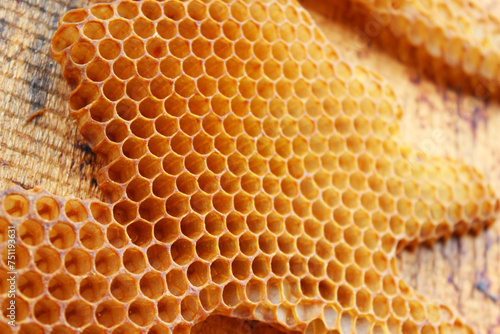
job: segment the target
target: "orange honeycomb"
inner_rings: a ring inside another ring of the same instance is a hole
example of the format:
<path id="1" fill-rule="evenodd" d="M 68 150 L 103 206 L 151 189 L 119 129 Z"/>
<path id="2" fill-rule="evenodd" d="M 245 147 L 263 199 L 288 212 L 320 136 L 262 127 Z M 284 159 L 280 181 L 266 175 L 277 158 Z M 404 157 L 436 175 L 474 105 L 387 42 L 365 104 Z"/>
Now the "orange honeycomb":
<path id="1" fill-rule="evenodd" d="M 394 47 L 394 38 L 403 38 L 413 45 L 426 50 L 430 56 L 443 61 L 453 69 L 451 75 L 456 77 L 460 73 L 470 76 L 467 80 L 479 81 L 481 87 L 487 88 L 488 92 L 484 92 L 475 87 L 473 92 L 481 97 L 489 97 L 484 94 L 495 94 L 499 93 L 500 77 L 500 16 L 475 0 L 399 0 L 395 1 L 381 0 L 353 0 L 365 5 L 368 9 L 377 13 L 377 21 L 383 26 L 387 25 L 394 35 L 388 38 L 387 44 L 391 43 Z"/>
<path id="2" fill-rule="evenodd" d="M 1 333 L 81 333 L 85 334 L 188 333 L 191 327 L 212 313 L 267 322 L 281 329 L 320 333 L 423 333 L 474 332 L 448 307 L 417 294 L 398 276 L 395 255 L 404 247 L 481 229 L 494 222 L 500 203 L 480 173 L 453 160 L 425 156 L 400 143 L 398 120 L 402 112 L 392 88 L 373 72 L 342 59 L 311 20 L 309 14 L 293 1 L 153 1 L 101 3 L 66 13 L 52 42 L 52 52 L 73 89 L 68 102 L 73 116 L 94 151 L 107 158 L 97 180 L 110 203 L 56 197 L 44 192 L 11 188 L 0 193 L 0 277 Z M 16 231 L 17 327 L 9 327 L 9 240 Z"/>

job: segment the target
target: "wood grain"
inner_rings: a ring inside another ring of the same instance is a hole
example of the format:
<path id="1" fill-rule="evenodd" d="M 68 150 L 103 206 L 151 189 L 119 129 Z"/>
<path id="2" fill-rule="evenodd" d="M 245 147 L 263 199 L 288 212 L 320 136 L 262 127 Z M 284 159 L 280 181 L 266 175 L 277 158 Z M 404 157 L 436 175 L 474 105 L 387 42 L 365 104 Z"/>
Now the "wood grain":
<path id="1" fill-rule="evenodd" d="M 66 99 L 70 91 L 63 79 L 59 65 L 49 56 L 49 44 L 60 16 L 68 10 L 83 6 L 87 0 L 7 0 L 0 3 L 0 190 L 15 182 L 25 188 L 42 187 L 57 195 L 72 195 L 85 199 L 102 197 L 94 179 L 102 163 L 91 151 L 77 131 L 75 125 L 68 115 Z M 347 59 L 375 69 L 393 85 L 403 104 L 405 113 L 402 128 L 405 139 L 418 148 L 431 154 L 452 156 L 475 166 L 492 182 L 496 191 L 500 194 L 500 107 L 498 103 L 455 91 L 444 86 L 438 78 L 427 75 L 430 65 L 419 60 L 417 51 L 394 48 L 388 49 L 376 34 L 368 39 L 360 38 L 360 34 L 368 22 L 376 19 L 365 12 L 360 14 L 354 7 L 331 0 L 302 0 L 303 5 L 310 10 L 314 18 L 330 39 Z M 436 244 L 433 249 L 423 248 L 401 253 L 399 264 L 403 277 L 420 292 L 440 299 L 457 308 L 480 333 L 500 333 L 500 266 L 500 221 L 489 230 L 476 237 L 470 236 Z M 198 333 L 270 333 L 276 331 L 262 324 L 212 316 L 192 331 Z M 500 4 L 492 0 L 484 0 L 484 6 L 500 14 Z"/>

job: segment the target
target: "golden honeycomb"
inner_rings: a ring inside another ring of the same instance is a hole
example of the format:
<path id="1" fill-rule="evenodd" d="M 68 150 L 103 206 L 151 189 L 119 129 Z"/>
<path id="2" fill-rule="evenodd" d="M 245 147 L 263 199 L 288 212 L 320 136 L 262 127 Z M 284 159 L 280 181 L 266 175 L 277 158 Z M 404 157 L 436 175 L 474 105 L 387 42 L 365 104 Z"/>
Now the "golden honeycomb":
<path id="1" fill-rule="evenodd" d="M 450 307 L 417 294 L 397 275 L 396 253 L 405 247 L 482 229 L 494 222 L 500 204 L 481 173 L 450 159 L 429 157 L 401 143 L 398 122 L 403 112 L 391 87 L 375 73 L 341 58 L 296 1 L 143 1 L 97 4 L 65 14 L 53 39 L 52 52 L 73 89 L 69 99 L 71 113 L 93 150 L 107 160 L 97 180 L 109 203 L 57 197 L 41 190 L 29 191 L 14 187 L 0 193 L 0 279 L 1 333 L 163 334 L 168 333 L 189 333 L 191 327 L 212 314 L 262 321 L 281 329 L 311 333 L 473 333 L 473 329 L 463 322 Z M 16 302 L 17 327 L 11 328 L 9 322 L 9 246 L 13 229 L 16 234 L 15 267 L 18 279 Z"/>
<path id="2" fill-rule="evenodd" d="M 474 81 L 472 92 L 482 98 L 487 98 L 499 92 L 500 79 L 500 16 L 475 0 L 398 0 L 394 1 L 384 0 L 353 0 L 364 5 L 375 14 L 372 18 L 372 22 L 366 26 L 366 32 L 369 38 L 380 33 L 380 26 L 387 27 L 394 35 L 386 37 L 385 44 L 397 45 L 396 39 L 403 39 L 421 50 L 425 50 L 428 55 L 443 62 L 450 67 L 449 82 L 460 78 L 464 81 Z"/>

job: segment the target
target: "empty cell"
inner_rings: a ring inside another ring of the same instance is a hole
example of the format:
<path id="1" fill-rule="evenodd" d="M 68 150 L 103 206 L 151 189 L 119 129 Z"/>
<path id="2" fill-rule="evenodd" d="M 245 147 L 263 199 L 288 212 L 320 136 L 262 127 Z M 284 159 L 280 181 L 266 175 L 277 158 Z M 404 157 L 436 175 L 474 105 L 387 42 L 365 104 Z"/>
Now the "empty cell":
<path id="1" fill-rule="evenodd" d="M 111 71 L 108 62 L 104 61 L 105 60 L 96 59 L 87 66 L 86 73 L 88 78 L 93 81 L 99 82 L 103 81 L 109 77 Z"/>
<path id="2" fill-rule="evenodd" d="M 197 299 L 195 297 L 191 296 L 186 296 L 181 302 L 181 314 L 183 318 L 187 321 L 193 321 L 197 316 L 200 310 L 199 309 L 199 303 Z"/>
<path id="3" fill-rule="evenodd" d="M 56 219 L 59 215 L 59 205 L 53 198 L 49 197 L 41 197 L 36 203 L 36 210 L 40 218 L 41 218 L 45 220 L 52 220 Z"/>
<path id="4" fill-rule="evenodd" d="M 304 235 L 302 235 L 296 240 L 296 244 L 297 248 L 301 254 L 306 256 L 311 255 L 314 251 L 314 243 L 312 239 Z"/>
<path id="5" fill-rule="evenodd" d="M 95 310 L 95 316 L 98 323 L 105 327 L 109 328 L 117 325 L 121 323 L 125 317 L 125 310 L 122 304 L 112 300 L 108 300 L 99 304 Z"/>
<path id="6" fill-rule="evenodd" d="M 199 189 L 206 193 L 210 194 L 213 193 L 219 189 L 219 181 L 215 175 L 209 171 L 206 171 L 199 176 L 197 181 Z M 192 168 L 186 168 L 189 170 L 193 173 Z M 194 173 L 197 174 L 199 173 Z"/>
<path id="7" fill-rule="evenodd" d="M 39 274 L 34 271 L 30 271 L 22 274 L 18 277 L 17 285 L 18 289 L 25 297 L 30 298 L 35 298 L 42 294 L 44 287 L 42 281 L 42 279 Z M 68 276 L 69 282 L 67 283 L 73 283 L 73 290 L 74 288 L 74 281 Z M 67 285 L 70 286 L 70 284 Z"/>
<path id="8" fill-rule="evenodd" d="M 132 32 L 132 28 L 129 23 L 125 20 L 121 19 L 115 19 L 108 22 L 108 30 L 113 37 L 117 39 L 122 40 L 129 36 Z"/>
<path id="9" fill-rule="evenodd" d="M 159 70 L 159 65 L 157 61 L 155 59 L 147 57 L 141 57 L 141 58 L 137 63 L 137 70 L 138 74 L 144 78 L 152 78 L 158 74 Z"/>
<path id="10" fill-rule="evenodd" d="M 123 201 L 114 205 L 113 210 L 113 216 L 116 222 L 117 222 L 122 225 L 126 225 L 133 221 L 137 215 L 137 205 L 134 203 L 127 201 Z"/>
<path id="11" fill-rule="evenodd" d="M 76 200 L 68 200 L 65 205 L 64 208 L 65 215 L 72 221 L 75 222 L 81 222 L 87 220 L 88 216 L 87 210 L 83 204 L 80 201 Z"/>
<path id="12" fill-rule="evenodd" d="M 92 261 L 88 253 L 85 251 L 77 249 L 73 249 L 67 253 L 64 260 L 64 265 L 67 271 L 73 275 L 78 275 L 78 276 L 87 274 L 91 270 L 92 266 Z"/>
<path id="13" fill-rule="evenodd" d="M 78 30 L 75 26 L 71 25 L 67 25 L 67 26 L 60 28 L 54 36 L 51 42 L 52 51 L 53 50 L 56 52 L 61 52 L 66 48 L 70 46 L 78 40 L 79 36 Z"/>
<path id="14" fill-rule="evenodd" d="M 140 13 L 136 4 L 130 1 L 125 1 L 120 3 L 117 7 L 117 11 L 118 15 L 126 19 L 132 19 L 137 16 Z"/>
<path id="15" fill-rule="evenodd" d="M 278 276 L 282 276 L 286 274 L 288 270 L 288 261 L 285 255 L 281 254 L 277 254 L 272 258 L 271 265 L 271 269 L 274 274 Z"/>
<path id="16" fill-rule="evenodd" d="M 203 259 L 208 261 L 212 260 L 216 256 L 218 252 L 217 245 L 217 240 L 214 238 L 210 236 L 206 235 L 203 235 L 196 243 L 196 252 L 199 257 Z"/>
<path id="17" fill-rule="evenodd" d="M 302 292 L 302 294 L 306 296 L 307 297 L 313 298 L 317 297 L 318 291 L 318 285 L 316 281 L 316 280 L 311 277 L 308 276 L 303 278 L 300 281 L 300 288 Z"/>
<path id="18" fill-rule="evenodd" d="M 149 272 L 144 275 L 140 280 L 139 284 L 141 292 L 149 299 L 157 299 L 162 296 L 165 292 L 165 282 L 163 278 L 160 274 L 153 272 Z"/>
<path id="19" fill-rule="evenodd" d="M 65 249 L 69 248 L 73 246 L 76 238 L 74 228 L 68 224 L 62 223 L 58 223 L 53 225 L 49 231 L 49 239 L 52 245 L 59 249 Z"/>
<path id="20" fill-rule="evenodd" d="M 50 299 L 43 298 L 37 301 L 34 306 L 33 313 L 34 317 L 41 323 L 46 325 L 50 325 L 54 323 L 58 320 L 59 316 L 60 309 L 56 302 Z"/>
<path id="21" fill-rule="evenodd" d="M 170 253 L 173 261 L 179 265 L 185 265 L 189 263 L 193 259 L 195 250 L 193 242 L 187 239 L 177 239 L 171 246 Z"/>
<path id="22" fill-rule="evenodd" d="M 91 223 L 87 223 L 79 229 L 79 238 L 80 242 L 85 248 L 90 249 L 95 249 L 99 248 L 103 245 L 104 241 L 104 237 L 102 232 L 101 227 L 96 224 Z"/>
<path id="23" fill-rule="evenodd" d="M 103 58 L 108 60 L 112 60 L 118 57 L 121 51 L 121 45 L 117 42 L 113 40 L 109 39 L 105 39 L 100 42 L 99 47 L 99 53 Z"/>
<path id="24" fill-rule="evenodd" d="M 127 230 L 127 234 L 131 242 L 140 247 L 147 245 L 151 242 L 152 238 L 152 233 L 151 224 L 140 220 L 128 225 Z"/>
<path id="25" fill-rule="evenodd" d="M 111 119 L 114 115 L 114 109 L 113 104 L 106 100 L 107 99 L 100 98 L 91 105 L 90 110 L 90 114 L 93 120 L 100 122 L 105 122 Z"/>
<path id="26" fill-rule="evenodd" d="M 127 82 L 126 90 L 127 96 L 136 101 L 139 101 L 146 97 L 149 93 L 148 85 L 149 87 L 149 85 L 147 81 L 141 78 L 137 77 L 134 78 Z M 134 123 L 131 124 L 131 129 L 133 128 L 132 127 Z M 139 133 L 138 136 L 143 137 Z M 152 128 L 151 124 L 149 127 Z"/>
<path id="27" fill-rule="evenodd" d="M 72 61 L 76 63 L 81 65 L 86 64 L 92 60 L 94 58 L 95 54 L 95 49 L 93 45 L 89 42 L 82 40 L 73 45 L 70 52 L 70 56 Z"/>
<path id="28" fill-rule="evenodd" d="M 186 282 L 184 274 L 178 269 L 173 269 L 166 275 L 167 285 L 169 290 L 173 295 L 178 296 L 184 294 L 187 289 L 187 282 Z"/>
<path id="29" fill-rule="evenodd" d="M 179 307 L 178 303 L 175 298 L 174 298 L 170 296 L 165 296 L 159 301 L 157 305 L 158 311 L 158 315 L 161 320 L 165 322 L 170 323 L 176 320 L 179 314 Z"/>
<path id="30" fill-rule="evenodd" d="M 105 133 L 106 131 L 106 136 L 110 141 L 118 143 L 122 142 L 129 134 L 129 131 L 127 125 L 122 121 L 118 119 L 115 119 L 106 125 Z"/>
<path id="31" fill-rule="evenodd" d="M 202 286 L 208 281 L 209 276 L 209 269 L 208 265 L 200 261 L 196 261 L 189 266 L 187 270 L 187 275 L 189 282 L 193 285 L 197 287 Z"/>
<path id="32" fill-rule="evenodd" d="M 223 192 L 219 192 L 215 194 L 214 194 L 212 198 L 212 204 L 215 210 L 217 210 L 219 213 L 224 214 L 228 213 L 232 208 L 232 200 L 231 196 L 228 195 Z"/>
<path id="33" fill-rule="evenodd" d="M 233 260 L 231 265 L 232 273 L 234 277 L 240 280 L 244 280 L 248 278 L 250 274 L 250 262 L 247 258 L 242 256 L 238 256 Z"/>
<path id="34" fill-rule="evenodd" d="M 164 201 L 154 197 L 150 197 L 145 200 L 139 205 L 139 214 L 141 217 L 149 222 L 153 222 L 157 220 L 164 215 Z"/>
<path id="35" fill-rule="evenodd" d="M 180 231 L 179 224 L 177 220 L 170 218 L 164 218 L 155 223 L 153 230 L 155 239 L 159 241 L 164 243 L 168 243 L 175 239 L 179 235 Z"/>
<path id="36" fill-rule="evenodd" d="M 29 313 L 29 306 L 27 302 L 19 296 L 15 296 L 14 298 L 5 298 L 2 303 L 1 309 L 2 313 L 6 320 L 10 312 L 7 308 L 10 306 L 10 301 L 13 300 L 16 306 L 16 321 L 21 322 L 25 320 Z M 25 328 L 21 327 L 19 333 L 29 333 L 31 334 L 34 326 L 29 328 L 27 325 L 26 331 L 23 331 Z M 40 327 L 36 326 L 35 333 L 43 333 L 43 331 Z"/>
<path id="37" fill-rule="evenodd" d="M 120 259 L 118 255 L 115 251 L 110 248 L 101 249 L 96 255 L 94 261 L 95 263 L 95 267 L 98 272 L 105 276 L 110 276 L 115 273 L 121 268 Z"/>
<path id="38" fill-rule="evenodd" d="M 250 172 L 248 172 L 242 176 L 239 182 L 242 189 L 246 192 L 250 194 L 256 194 L 260 192 L 262 186 L 261 181 L 258 176 Z M 251 162 L 249 162 L 249 166 L 251 170 L 252 169 L 251 164 Z"/>
<path id="39" fill-rule="evenodd" d="M 236 305 L 241 301 L 243 297 L 243 293 L 241 285 L 235 282 L 231 282 L 225 286 L 223 290 L 222 297 L 225 304 L 230 307 L 234 307 Z"/>
<path id="40" fill-rule="evenodd" d="M 149 89 L 150 89 L 151 94 L 155 97 L 159 99 L 164 99 L 172 93 L 172 81 L 162 76 L 156 76 L 150 83 Z"/>
<path id="41" fill-rule="evenodd" d="M 151 189 L 150 183 L 148 180 L 141 178 L 135 178 L 127 185 L 126 192 L 129 199 L 135 202 L 139 202 L 143 200 L 149 193 L 150 195 Z"/>
<path id="42" fill-rule="evenodd" d="M 92 202 L 94 203 L 90 203 L 90 211 L 93 218 L 98 222 L 104 225 L 110 223 L 111 221 L 111 213 L 109 208 L 107 205 L 97 202 Z"/>
<path id="43" fill-rule="evenodd" d="M 113 64 L 113 71 L 115 75 L 119 78 L 124 80 L 128 79 L 133 76 L 136 72 L 136 68 L 134 63 L 129 59 L 125 57 L 119 57 Z"/>
<path id="44" fill-rule="evenodd" d="M 160 18 L 161 16 L 161 7 L 156 2 L 152 1 L 146 1 L 142 4 L 141 9 L 141 11 L 143 15 L 147 18 L 151 20 L 156 20 Z"/>
<path id="45" fill-rule="evenodd" d="M 240 236 L 239 241 L 239 247 L 242 253 L 248 256 L 250 256 L 256 253 L 258 249 L 258 245 L 257 238 L 252 234 L 253 233 L 247 232 Z"/>
<path id="46" fill-rule="evenodd" d="M 240 186 L 240 181 L 238 177 L 236 176 L 231 172 L 225 172 L 220 178 L 219 182 L 222 189 L 222 190 L 226 192 L 226 193 L 233 194 L 239 190 Z M 228 165 L 232 163 L 234 168 L 234 161 L 237 159 L 232 159 L 228 161 Z"/>
<path id="47" fill-rule="evenodd" d="M 170 215 L 174 217 L 181 217 L 185 215 L 188 211 L 189 209 L 189 197 L 179 193 L 177 193 L 172 195 L 167 199 L 165 209 L 166 207 L 166 212 Z"/>
<path id="48" fill-rule="evenodd" d="M 129 301 L 136 297 L 137 291 L 137 284 L 133 276 L 126 274 L 118 274 L 111 282 L 110 287 L 110 291 L 113 297 L 119 301 L 124 303 Z"/>
<path id="49" fill-rule="evenodd" d="M 129 305 L 128 310 L 127 317 L 138 326 L 146 326 L 150 324 L 154 320 L 155 316 L 154 304 L 146 299 L 136 299 Z"/>
<path id="50" fill-rule="evenodd" d="M 230 57 L 233 53 L 233 43 L 228 40 L 225 38 L 219 38 L 214 42 L 213 47 L 213 51 L 215 55 L 222 59 L 226 59 Z"/>
<path id="51" fill-rule="evenodd" d="M 88 324 L 92 321 L 92 307 L 88 304 L 86 302 L 77 300 L 72 302 L 66 307 L 65 312 L 65 316 L 66 320 L 70 326 L 75 327 L 82 327 Z M 58 332 L 54 328 L 53 332 Z"/>
<path id="52" fill-rule="evenodd" d="M 192 239 L 196 239 L 203 231 L 204 227 L 204 223 L 200 217 L 198 215 L 194 214 L 188 214 L 188 215 L 184 217 L 181 221 L 181 230 L 182 232 L 187 238 Z"/>
<path id="53" fill-rule="evenodd" d="M 176 95 L 172 95 L 165 100 L 164 106 L 167 113 L 175 117 L 178 117 L 184 114 L 187 110 L 187 106 L 186 99 L 180 97 L 180 96 Z"/>
<path id="54" fill-rule="evenodd" d="M 33 261 L 37 269 L 44 273 L 48 273 L 49 274 L 55 272 L 61 265 L 61 260 L 58 252 L 50 247 L 44 246 L 37 249 L 34 255 Z"/>
<path id="55" fill-rule="evenodd" d="M 124 267 L 130 272 L 135 274 L 143 272 L 146 267 L 146 264 L 143 252 L 139 249 L 135 248 L 127 248 L 123 254 L 123 259 L 122 259 Z"/>
<path id="56" fill-rule="evenodd" d="M 353 258 L 353 252 L 351 248 L 347 245 L 343 243 L 339 244 L 335 247 L 335 253 L 336 259 L 338 259 L 341 263 L 346 264 L 348 264 L 352 262 Z"/>
<path id="57" fill-rule="evenodd" d="M 74 110 L 78 110 L 83 108 L 87 106 L 93 102 L 98 98 L 99 92 L 99 88 L 92 83 L 82 83 L 74 90 L 70 96 L 69 101 L 70 108 Z M 108 97 L 106 94 L 106 90 L 104 90 L 106 96 Z"/>
<path id="58" fill-rule="evenodd" d="M 316 257 L 311 257 L 308 262 L 308 272 L 314 276 L 316 277 L 320 277 L 324 276 L 325 272 L 325 269 L 324 262 L 320 259 Z"/>
<path id="59" fill-rule="evenodd" d="M 112 78 L 107 80 L 104 84 L 102 88 L 103 93 L 105 97 L 112 101 L 116 101 L 120 99 L 124 94 L 125 86 L 123 82 L 114 78 Z M 75 101 L 75 105 L 74 109 L 83 107 L 86 105 L 84 101 Z M 86 92 L 86 96 L 88 96 Z M 72 95 L 75 96 L 77 95 Z"/>
<path id="60" fill-rule="evenodd" d="M 155 28 L 154 23 L 150 21 L 141 17 L 134 21 L 133 28 L 135 33 L 142 38 L 148 38 L 152 36 L 155 32 Z"/>
<path id="61" fill-rule="evenodd" d="M 199 174 L 205 170 L 206 166 L 205 159 L 201 156 L 200 155 L 195 153 L 196 152 L 190 152 L 184 159 L 184 166 L 190 173 L 195 174 Z M 201 189 L 200 181 L 198 181 L 200 187 Z M 209 192 L 211 191 L 206 191 Z"/>

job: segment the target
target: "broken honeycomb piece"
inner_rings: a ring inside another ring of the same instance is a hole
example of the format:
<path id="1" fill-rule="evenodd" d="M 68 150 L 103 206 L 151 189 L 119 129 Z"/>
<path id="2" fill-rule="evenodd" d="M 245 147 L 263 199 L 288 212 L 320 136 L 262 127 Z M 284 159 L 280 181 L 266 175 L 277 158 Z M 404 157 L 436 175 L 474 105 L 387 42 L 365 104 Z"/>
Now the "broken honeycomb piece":
<path id="1" fill-rule="evenodd" d="M 11 188 L 0 194 L 0 226 L 3 258 L 0 276 L 7 276 L 5 257 L 9 225 L 18 233 L 17 263 L 20 280 L 17 299 L 19 315 L 16 333 L 167 333 L 184 333 L 211 314 L 259 320 L 284 329 L 320 333 L 329 331 L 366 333 L 370 332 L 445 333 L 451 330 L 473 332 L 450 308 L 414 293 L 397 274 L 395 253 L 403 247 L 480 229 L 492 223 L 499 209 L 498 202 L 481 174 L 452 160 L 428 157 L 401 144 L 397 122 L 402 112 L 391 87 L 373 72 L 343 60 L 296 2 L 185 2 L 121 1 L 72 11 L 65 15 L 52 42 L 52 52 L 74 90 L 68 102 L 79 128 L 94 150 L 108 160 L 97 179 L 110 204 L 55 197 L 45 192 Z M 3 315 L 0 330 L 11 332 L 6 315 L 9 300 L 5 285 L 0 292 Z"/>
<path id="2" fill-rule="evenodd" d="M 188 333 L 191 327 L 212 313 L 268 322 L 281 329 L 300 330 L 310 333 L 323 333 L 327 330 L 337 330 L 341 333 L 360 333 L 393 331 L 407 333 L 436 333 L 451 330 L 472 332 L 451 309 L 440 303 L 431 303 L 411 290 L 398 276 L 395 261 L 396 244 L 411 238 L 412 229 L 424 231 L 425 224 L 411 217 L 405 221 L 397 217 L 382 224 L 380 214 L 375 211 L 371 217 L 362 209 L 355 212 L 353 222 L 343 219 L 320 221 L 312 217 L 302 220 L 293 214 L 286 217 L 271 213 L 265 217 L 254 211 L 245 217 L 235 211 L 223 216 L 214 211 L 201 218 L 197 213 L 189 213 L 181 219 L 165 216 L 155 222 L 138 219 L 125 225 L 122 219 L 128 212 L 116 209 L 116 205 L 54 196 L 44 191 L 26 191 L 16 186 L 0 193 L 0 249 L 2 256 L 0 274 L 4 283 L 9 275 L 8 243 L 11 227 L 16 230 L 15 266 L 18 282 L 17 294 L 15 298 L 18 327 L 13 331 L 6 319 L 11 298 L 7 296 L 8 286 L 2 285 L 0 292 L 0 305 L 3 317 L 0 326 L 2 333 L 91 333 Z"/>
<path id="3" fill-rule="evenodd" d="M 380 26 L 388 26 L 393 34 L 386 43 L 395 45 L 394 38 L 404 38 L 413 46 L 425 48 L 430 56 L 442 60 L 452 68 L 458 69 L 469 77 L 467 81 L 473 81 L 481 86 L 473 88 L 473 93 L 484 99 L 499 92 L 500 63 L 500 41 L 498 32 L 500 31 L 500 18 L 497 13 L 490 11 L 477 1 L 416 0 L 385 1 L 371 0 L 353 0 L 363 4 L 376 15 L 372 16 L 373 30 L 369 32 L 370 38 L 379 33 Z"/>

